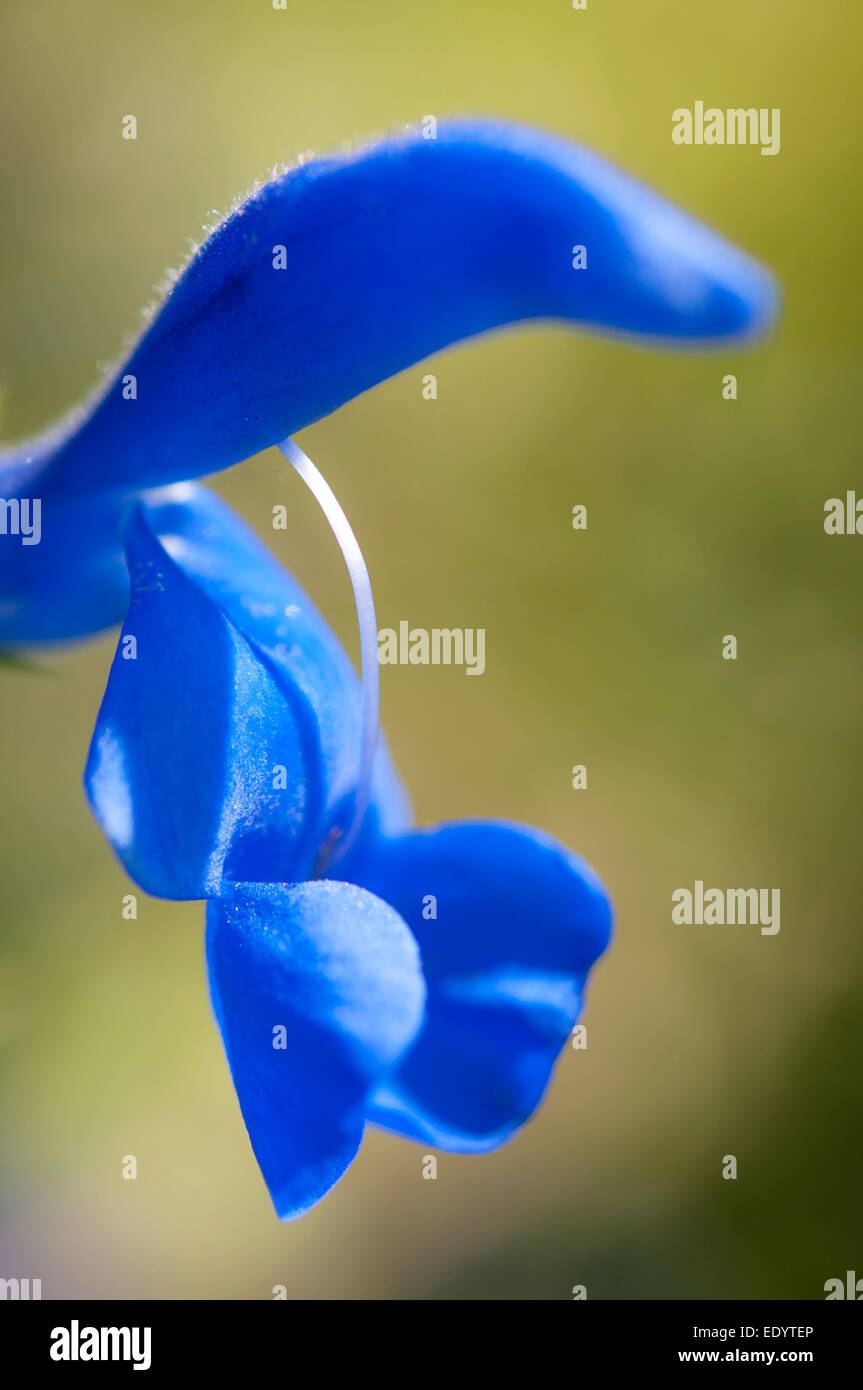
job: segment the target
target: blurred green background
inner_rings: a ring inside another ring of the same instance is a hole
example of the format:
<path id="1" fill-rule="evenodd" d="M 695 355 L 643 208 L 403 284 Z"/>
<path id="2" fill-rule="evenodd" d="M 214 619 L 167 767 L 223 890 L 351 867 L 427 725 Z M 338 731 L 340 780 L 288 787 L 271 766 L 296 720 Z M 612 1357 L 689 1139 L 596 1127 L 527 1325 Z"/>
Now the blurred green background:
<path id="1" fill-rule="evenodd" d="M 615 3 L 416 3 L 241 0 L 205 3 L 32 0 L 0 16 L 0 177 L 5 190 L 0 278 L 0 428 L 6 440 L 43 427 L 92 385 L 99 361 L 115 360 L 166 267 L 178 263 L 205 221 L 272 164 L 421 119 L 467 112 L 523 119 L 592 145 L 770 264 L 784 286 L 785 317 L 774 339 L 751 352 L 674 355 L 537 327 L 480 340 L 410 370 L 300 436 L 341 499 L 367 552 L 382 623 L 487 627 L 485 679 L 447 668 L 384 668 L 384 726 L 423 822 L 491 813 L 539 824 L 587 856 L 609 884 L 617 907 L 617 943 L 592 980 L 586 1052 L 566 1052 L 539 1117 L 503 1151 L 483 1158 L 440 1156 L 437 1182 L 421 1179 L 423 1148 L 373 1132 L 341 1185 L 305 1220 L 281 1227 L 251 1156 L 204 990 L 201 907 L 140 899 L 137 923 L 120 917 L 127 882 L 87 814 L 79 779 L 113 647 L 111 637 L 38 658 L 36 672 L 3 671 L 0 1048 L 3 1275 L 43 1277 L 43 1296 L 268 1298 L 277 1283 L 293 1298 L 567 1298 L 576 1283 L 592 1298 L 823 1297 L 824 1280 L 863 1268 L 860 1171 L 863 1058 L 860 823 L 863 540 L 824 535 L 823 502 L 863 483 L 860 468 L 860 11 L 836 0 Z M 305 489 L 269 453 L 214 480 L 294 571 L 353 652 L 350 589 L 332 540 Z M 693 882 L 782 888 L 782 932 L 671 925 L 670 893 Z M 782 152 L 672 145 L 671 111 L 694 103 L 782 108 Z M 723 634 L 737 634 L 739 661 L 719 659 Z M 588 765 L 589 790 L 570 789 L 572 764 Z M 288 505 L 289 531 L 271 531 L 274 503 Z M 588 505 L 588 532 L 571 531 L 573 504 Z M 119 138 L 124 114 L 138 116 L 137 143 Z M 722 401 L 724 373 L 738 374 L 739 400 Z M 138 1156 L 138 1181 L 121 1180 L 122 1155 Z M 737 1155 L 738 1181 L 721 1180 L 722 1155 Z M 425 371 L 438 374 L 438 401 L 420 395 Z"/>

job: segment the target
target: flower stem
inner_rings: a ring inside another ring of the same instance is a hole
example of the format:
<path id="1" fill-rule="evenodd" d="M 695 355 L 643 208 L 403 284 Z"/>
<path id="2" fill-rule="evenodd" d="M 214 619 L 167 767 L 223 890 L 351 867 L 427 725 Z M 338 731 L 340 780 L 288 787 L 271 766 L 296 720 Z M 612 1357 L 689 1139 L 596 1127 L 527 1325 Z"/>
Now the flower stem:
<path id="1" fill-rule="evenodd" d="M 318 869 L 319 874 L 343 857 L 356 839 L 369 804 L 375 756 L 379 733 L 379 667 L 377 657 L 377 623 L 369 572 L 358 542 L 345 513 L 332 490 L 315 465 L 292 439 L 288 438 L 277 446 L 316 498 L 339 545 L 347 567 L 354 595 L 360 639 L 362 720 L 360 766 L 352 818 L 346 830 L 336 839 L 331 838 L 324 847 Z"/>

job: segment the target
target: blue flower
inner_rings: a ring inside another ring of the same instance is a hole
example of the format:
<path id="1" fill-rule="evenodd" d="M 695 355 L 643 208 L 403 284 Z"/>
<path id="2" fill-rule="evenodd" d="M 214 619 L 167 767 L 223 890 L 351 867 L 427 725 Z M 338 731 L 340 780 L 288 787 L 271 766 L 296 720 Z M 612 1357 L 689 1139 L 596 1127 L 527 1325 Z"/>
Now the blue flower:
<path id="1" fill-rule="evenodd" d="M 580 1010 L 589 969 L 608 943 L 611 915 L 605 890 L 585 863 L 537 830 L 501 822 L 448 823 L 431 830 L 410 829 L 406 799 L 384 747 L 378 750 L 369 804 L 356 839 L 331 870 L 326 849 L 350 820 L 360 789 L 360 687 L 337 641 L 294 581 L 226 507 L 199 485 L 189 485 L 181 534 L 169 550 L 155 537 L 150 509 L 138 507 L 126 534 L 131 597 L 93 739 L 84 781 L 95 816 L 129 874 L 151 894 L 208 900 L 206 951 L 212 1001 L 253 1148 L 280 1216 L 299 1216 L 326 1193 L 354 1158 L 367 1121 L 437 1148 L 466 1153 L 492 1149 L 513 1135 L 536 1109 Z"/>
<path id="2" fill-rule="evenodd" d="M 130 496 L 148 492 L 147 502 L 173 508 L 172 485 L 223 469 L 288 436 L 425 356 L 473 335 L 519 321 L 545 319 L 676 343 L 709 343 L 748 338 L 764 330 L 775 312 L 776 296 L 771 276 L 749 258 L 597 156 L 555 137 L 499 122 L 442 122 L 434 140 L 408 133 L 346 155 L 319 159 L 277 176 L 240 202 L 194 254 L 128 359 L 93 398 L 49 434 L 8 451 L 0 460 L 0 498 L 40 498 L 44 515 L 41 544 L 26 548 L 10 535 L 0 537 L 0 646 L 58 640 L 98 630 L 121 621 L 128 595 L 120 538 Z M 575 246 L 585 247 L 586 269 L 573 270 Z"/>
<path id="3" fill-rule="evenodd" d="M 6 519 L 27 499 L 40 500 L 41 539 L 28 547 L 6 533 L 0 551 L 0 644 L 63 640 L 125 619 L 89 754 L 84 782 L 94 815 L 131 877 L 151 894 L 207 901 L 206 956 L 212 1002 L 252 1145 L 280 1216 L 295 1217 L 320 1200 L 353 1161 L 368 1122 L 441 1149 L 476 1154 L 503 1144 L 533 1115 L 581 1009 L 589 971 L 608 943 L 612 913 L 605 890 L 588 866 L 550 838 L 528 827 L 491 820 L 412 829 L 406 795 L 370 715 L 368 663 L 362 688 L 338 643 L 296 583 L 220 501 L 195 481 L 277 442 L 302 473 L 289 436 L 392 374 L 457 341 L 506 324 L 545 318 L 676 343 L 739 340 L 764 331 L 776 308 L 772 280 L 753 262 L 592 154 L 537 132 L 499 124 L 458 122 L 441 126 L 434 141 L 411 134 L 280 174 L 238 205 L 195 253 L 129 358 L 92 400 L 49 435 L 7 452 L 0 465 Z"/>

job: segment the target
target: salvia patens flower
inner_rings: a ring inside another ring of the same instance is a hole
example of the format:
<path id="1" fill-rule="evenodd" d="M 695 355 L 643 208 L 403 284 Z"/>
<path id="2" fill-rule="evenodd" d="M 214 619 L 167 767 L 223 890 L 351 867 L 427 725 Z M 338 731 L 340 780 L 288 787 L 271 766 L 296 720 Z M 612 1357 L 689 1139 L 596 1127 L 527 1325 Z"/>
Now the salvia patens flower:
<path id="1" fill-rule="evenodd" d="M 751 338 L 768 326 L 776 305 L 772 280 L 761 266 L 597 156 L 556 137 L 496 122 L 441 122 L 435 140 L 408 133 L 346 155 L 317 159 L 276 177 L 238 204 L 191 258 L 130 355 L 92 399 L 49 433 L 0 456 L 0 498 L 41 500 L 41 544 L 0 544 L 0 647 L 83 635 L 121 621 L 128 596 L 119 532 L 129 496 L 221 470 L 290 435 L 428 354 L 486 330 L 525 320 L 545 319 L 680 344 Z"/>
<path id="2" fill-rule="evenodd" d="M 207 901 L 206 956 L 212 1001 L 251 1142 L 280 1216 L 299 1216 L 327 1192 L 351 1164 L 367 1122 L 454 1152 L 483 1152 L 508 1140 L 534 1112 L 581 1009 L 588 973 L 608 943 L 612 911 L 604 888 L 584 862 L 538 830 L 491 820 L 412 829 L 406 796 L 377 730 L 373 605 L 362 558 L 336 501 L 288 436 L 391 375 L 448 344 L 505 324 L 545 318 L 681 344 L 748 338 L 766 328 L 774 310 L 773 282 L 756 264 L 592 154 L 537 132 L 489 122 L 440 125 L 435 141 L 411 134 L 280 174 L 237 206 L 190 259 L 135 349 L 98 395 L 50 434 L 6 453 L 0 474 L 6 523 L 38 498 L 40 541 L 26 546 L 7 523 L 0 547 L 0 646 L 84 635 L 125 619 L 87 762 L 85 784 L 93 813 L 131 877 L 152 895 Z M 195 481 L 277 442 L 322 502 L 348 559 L 362 628 L 363 682 L 298 585 L 226 507 Z"/>
<path id="3" fill-rule="evenodd" d="M 611 913 L 605 890 L 584 863 L 535 829 L 482 821 L 411 830 L 403 793 L 384 749 L 379 751 L 367 810 L 353 844 L 331 869 L 325 855 L 351 818 L 360 791 L 361 689 L 336 640 L 294 581 L 227 509 L 201 487 L 190 484 L 183 540 L 169 551 L 155 538 L 147 507 L 136 511 L 126 537 L 132 596 L 95 730 L 85 781 L 94 814 L 130 875 L 148 892 L 172 898 L 207 898 L 207 961 L 212 998 L 251 1141 L 280 1216 L 300 1215 L 330 1188 L 353 1159 L 367 1120 L 445 1150 L 480 1153 L 509 1139 L 539 1104 L 558 1054 L 578 1018 L 588 971 L 608 942 Z"/>

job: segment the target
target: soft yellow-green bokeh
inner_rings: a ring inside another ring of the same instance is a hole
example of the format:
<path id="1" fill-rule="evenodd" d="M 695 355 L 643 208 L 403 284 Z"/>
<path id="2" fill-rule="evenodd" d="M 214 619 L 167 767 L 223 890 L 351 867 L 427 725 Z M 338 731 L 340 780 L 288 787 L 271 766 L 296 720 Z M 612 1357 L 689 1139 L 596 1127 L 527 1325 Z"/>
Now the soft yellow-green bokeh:
<path id="1" fill-rule="evenodd" d="M 490 813 L 540 824 L 594 862 L 616 899 L 617 943 L 593 979 L 586 1051 L 565 1054 L 542 1112 L 514 1143 L 488 1158 L 440 1157 L 437 1182 L 421 1180 L 423 1148 L 374 1133 L 339 1188 L 301 1223 L 279 1226 L 251 1155 L 206 999 L 201 957 L 202 908 L 140 899 L 138 922 L 123 922 L 120 899 L 131 888 L 87 814 L 79 779 L 113 644 L 108 638 L 38 659 L 35 673 L 0 669 L 3 837 L 0 847 L 0 1081 L 3 1117 L 2 1274 L 42 1277 L 44 1295 L 267 1298 L 279 1283 L 295 1298 L 565 1298 L 581 1282 L 592 1297 L 812 1297 L 861 1261 L 860 829 L 863 539 L 824 536 L 823 501 L 863 485 L 861 464 L 859 16 L 851 0 L 616 3 L 418 3 L 222 0 L 206 3 L 33 0 L 0 16 L 0 177 L 5 192 L 0 277 L 0 428 L 7 439 L 42 427 L 80 396 L 135 331 L 154 285 L 230 198 L 275 163 L 411 123 L 426 114 L 480 113 L 525 120 L 591 144 L 768 262 L 784 286 L 781 329 L 756 351 L 680 356 L 537 327 L 474 342 L 404 374 L 305 432 L 301 440 L 340 496 L 368 555 L 381 623 L 486 627 L 488 666 L 481 681 L 450 668 L 384 668 L 384 725 L 422 821 Z M 333 542 L 308 495 L 271 452 L 215 479 L 215 487 L 260 530 L 354 650 L 351 593 Z M 670 892 L 694 881 L 781 887 L 782 929 L 673 927 Z M 782 152 L 672 145 L 671 110 L 694 103 L 781 108 Z M 575 502 L 589 506 L 589 531 L 576 535 L 568 519 Z M 588 764 L 589 790 L 570 790 L 571 765 Z M 719 659 L 723 634 L 738 635 L 738 662 Z M 421 399 L 423 372 L 438 374 L 439 400 Z M 721 400 L 724 373 L 739 375 L 739 400 Z M 275 502 L 289 507 L 288 532 L 269 527 Z M 721 1181 L 722 1155 L 738 1156 L 738 1182 Z M 119 138 L 124 114 L 138 116 L 137 142 Z M 138 1181 L 121 1180 L 122 1155 L 137 1155 Z"/>

